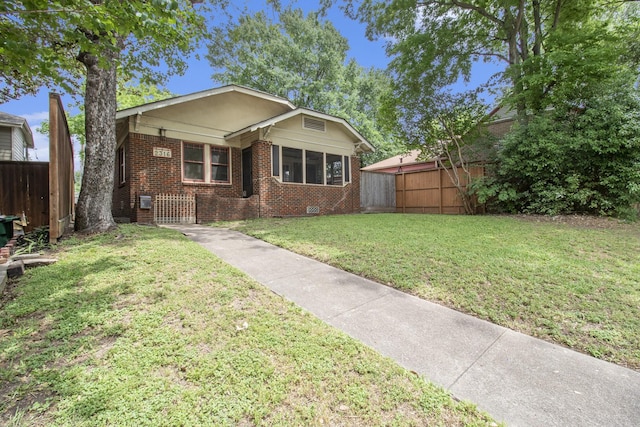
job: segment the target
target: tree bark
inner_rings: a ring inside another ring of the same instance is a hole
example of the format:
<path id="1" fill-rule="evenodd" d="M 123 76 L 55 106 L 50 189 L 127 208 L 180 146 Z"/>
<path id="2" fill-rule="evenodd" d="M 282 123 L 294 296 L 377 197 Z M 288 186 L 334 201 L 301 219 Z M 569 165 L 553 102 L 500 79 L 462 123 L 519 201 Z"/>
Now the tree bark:
<path id="1" fill-rule="evenodd" d="M 102 59 L 106 61 L 106 66 L 100 63 L 97 57 L 86 53 L 81 53 L 77 59 L 86 66 L 85 119 L 86 143 L 85 148 L 84 170 L 81 189 L 77 206 L 75 227 L 76 231 L 91 233 L 108 231 L 116 226 L 112 214 L 112 193 L 113 189 L 116 140 L 115 114 L 117 109 L 116 96 L 116 89 L 117 79 L 116 72 L 119 53 L 117 49 L 106 47 Z"/>

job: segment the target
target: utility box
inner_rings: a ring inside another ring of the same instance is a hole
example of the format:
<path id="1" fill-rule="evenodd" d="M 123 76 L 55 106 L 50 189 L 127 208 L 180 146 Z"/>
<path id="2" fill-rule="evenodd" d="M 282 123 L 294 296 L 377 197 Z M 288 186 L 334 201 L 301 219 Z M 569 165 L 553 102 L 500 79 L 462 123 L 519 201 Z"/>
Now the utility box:
<path id="1" fill-rule="evenodd" d="M 139 197 L 140 209 L 151 209 L 151 196 L 141 195 Z"/>

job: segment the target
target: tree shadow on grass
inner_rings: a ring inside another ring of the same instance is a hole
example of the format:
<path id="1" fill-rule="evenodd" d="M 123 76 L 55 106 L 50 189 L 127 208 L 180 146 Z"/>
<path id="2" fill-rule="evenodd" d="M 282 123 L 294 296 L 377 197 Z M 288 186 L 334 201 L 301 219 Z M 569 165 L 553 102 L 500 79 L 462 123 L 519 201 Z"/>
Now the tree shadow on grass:
<path id="1" fill-rule="evenodd" d="M 51 415 L 61 395 L 73 394 L 73 384 L 69 384 L 70 373 L 113 345 L 122 330 L 116 319 L 119 315 L 116 301 L 132 293 L 140 277 L 129 274 L 136 263 L 118 251 L 132 245 L 133 239 L 159 239 L 173 242 L 180 234 L 164 230 L 142 233 L 134 227 L 130 226 L 104 235 L 70 239 L 65 245 L 68 252 L 59 263 L 29 270 L 26 275 L 9 283 L 0 303 L 0 424 L 21 423 L 47 425 L 51 420 Z M 153 280 L 151 276 L 142 280 Z"/>

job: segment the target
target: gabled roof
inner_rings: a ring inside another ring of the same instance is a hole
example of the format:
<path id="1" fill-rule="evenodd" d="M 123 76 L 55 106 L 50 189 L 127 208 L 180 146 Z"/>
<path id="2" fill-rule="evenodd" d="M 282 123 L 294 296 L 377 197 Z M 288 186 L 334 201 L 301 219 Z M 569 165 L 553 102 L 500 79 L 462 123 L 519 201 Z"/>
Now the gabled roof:
<path id="1" fill-rule="evenodd" d="M 26 119 L 22 117 L 2 112 L 0 112 L 0 126 L 4 126 L 11 127 L 21 128 L 25 137 L 25 141 L 28 148 L 34 148 L 34 141 L 32 132 L 30 127 Z"/>
<path id="2" fill-rule="evenodd" d="M 233 84 L 193 93 L 187 95 L 179 96 L 149 103 L 121 110 L 116 113 L 116 119 L 127 117 L 170 106 L 225 93 L 232 92 L 236 92 L 258 97 L 267 100 L 284 105 L 293 110 L 296 107 L 286 99 L 260 91 L 242 86 Z"/>
<path id="3" fill-rule="evenodd" d="M 332 122 L 337 123 L 342 125 L 359 140 L 357 144 L 365 146 L 364 148 L 360 147 L 363 151 L 375 151 L 375 148 L 352 126 L 345 120 L 341 118 L 327 114 L 304 108 L 296 108 L 296 109 L 262 121 L 226 135 L 225 136 L 226 139 L 230 139 L 239 136 L 248 132 L 253 132 L 257 130 L 275 125 L 277 123 L 302 114 Z"/>
<path id="4" fill-rule="evenodd" d="M 517 114 L 517 111 L 505 106 L 499 105 L 492 110 L 488 113 L 488 119 L 489 117 L 488 123 L 495 123 L 510 120 L 514 120 Z"/>

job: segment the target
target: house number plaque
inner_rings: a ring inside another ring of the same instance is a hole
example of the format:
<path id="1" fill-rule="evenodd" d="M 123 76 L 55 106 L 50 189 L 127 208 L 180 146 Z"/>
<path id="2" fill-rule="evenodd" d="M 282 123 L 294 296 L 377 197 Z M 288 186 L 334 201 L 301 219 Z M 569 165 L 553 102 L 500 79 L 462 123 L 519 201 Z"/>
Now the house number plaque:
<path id="1" fill-rule="evenodd" d="M 171 149 L 158 147 L 153 147 L 153 156 L 157 157 L 170 158 L 172 157 L 172 154 Z"/>

